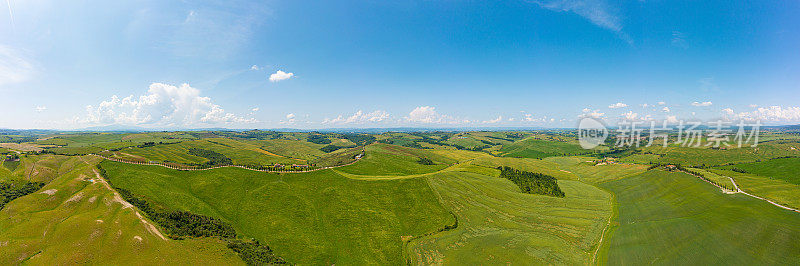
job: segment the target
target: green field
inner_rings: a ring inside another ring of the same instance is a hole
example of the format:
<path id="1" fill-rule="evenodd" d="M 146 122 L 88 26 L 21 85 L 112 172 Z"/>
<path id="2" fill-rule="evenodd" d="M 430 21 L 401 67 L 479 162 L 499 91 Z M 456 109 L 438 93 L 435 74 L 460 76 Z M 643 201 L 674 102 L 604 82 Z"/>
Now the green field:
<path id="1" fill-rule="evenodd" d="M 414 264 L 480 265 L 485 264 L 588 264 L 591 260 L 592 251 L 611 212 L 610 195 L 600 189 L 575 181 L 559 181 L 559 184 L 568 196 L 564 198 L 524 194 L 510 181 L 495 177 L 463 172 L 449 172 L 431 176 L 427 178 L 446 206 L 450 208 L 458 218 L 458 228 L 414 240 L 408 248 Z"/>
<path id="2" fill-rule="evenodd" d="M 256 172 L 235 168 L 226 168 L 196 172 L 177 171 L 155 166 L 139 166 L 104 161 L 103 166 L 108 172 L 114 184 L 146 197 L 156 203 L 170 209 L 184 210 L 219 218 L 231 222 L 238 232 L 257 239 L 273 248 L 276 254 L 293 263 L 307 264 L 399 264 L 403 262 L 402 253 L 403 239 L 436 231 L 454 222 L 452 215 L 440 205 L 434 194 L 423 179 L 409 179 L 378 181 L 351 180 L 328 170 L 304 174 L 272 174 Z"/>
<path id="3" fill-rule="evenodd" d="M 213 238 L 167 241 L 152 233 L 136 215 L 134 209 L 127 208 L 114 197 L 114 192 L 96 180 L 93 170 L 96 158 L 63 157 L 47 160 L 60 162 L 62 172 L 38 192 L 13 201 L 0 211 L 0 242 L 2 246 L 0 261 L 3 265 L 30 264 L 218 264 L 242 264 L 240 259 L 222 243 Z M 15 177 L 24 179 L 28 174 L 22 173 Z"/>
<path id="4" fill-rule="evenodd" d="M 768 203 L 740 194 L 723 194 L 716 188 L 690 175 L 652 170 L 639 175 L 604 183 L 599 185 L 615 194 L 619 212 L 609 240 L 602 248 L 601 258 L 610 265 L 632 264 L 800 264 L 800 242 L 796 241 L 800 236 L 800 215 L 774 207 Z"/>
<path id="5" fill-rule="evenodd" d="M 534 158 L 542 158 L 556 156 L 577 155 L 590 153 L 590 152 L 581 148 L 576 142 L 560 141 L 549 141 L 532 138 L 528 138 L 508 145 L 504 145 L 499 151 L 502 156 L 511 157 Z"/>
<path id="6" fill-rule="evenodd" d="M 729 169 L 737 168 L 743 170 L 747 173 L 783 180 L 793 184 L 800 185 L 800 158 L 779 158 L 777 159 L 767 160 L 759 162 L 735 164 L 735 165 L 720 167 L 722 169 Z"/>

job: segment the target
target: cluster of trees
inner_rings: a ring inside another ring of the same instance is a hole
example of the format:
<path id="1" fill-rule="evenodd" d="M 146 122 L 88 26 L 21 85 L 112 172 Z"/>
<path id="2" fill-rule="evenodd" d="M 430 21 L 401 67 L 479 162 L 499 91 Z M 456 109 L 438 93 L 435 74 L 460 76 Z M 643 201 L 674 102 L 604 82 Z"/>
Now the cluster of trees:
<path id="1" fill-rule="evenodd" d="M 273 254 L 272 250 L 267 246 L 261 244 L 257 240 L 253 239 L 249 241 L 245 241 L 237 239 L 233 239 L 228 241 L 227 247 L 238 253 L 240 257 L 246 264 L 251 265 L 283 264 L 288 264 L 285 260 Z"/>
<path id="2" fill-rule="evenodd" d="M 208 166 L 213 166 L 230 165 L 232 164 L 232 160 L 223 154 L 213 151 L 204 149 L 196 148 L 190 148 L 188 151 L 189 154 L 192 155 L 205 158 L 210 160 L 204 164 Z"/>
<path id="3" fill-rule="evenodd" d="M 523 171 L 504 166 L 497 167 L 501 172 L 499 177 L 508 179 L 519 186 L 523 193 L 544 195 L 556 197 L 564 197 L 565 195 L 558 186 L 557 179 L 551 176 L 539 173 Z"/>
<path id="4" fill-rule="evenodd" d="M 326 153 L 328 153 L 341 149 L 346 147 L 334 145 L 328 145 L 321 148 L 319 149 L 322 151 Z"/>
<path id="5" fill-rule="evenodd" d="M 430 159 L 426 157 L 422 157 L 417 161 L 419 164 L 426 165 L 434 165 L 435 163 Z"/>
<path id="6" fill-rule="evenodd" d="M 346 133 L 344 134 L 340 134 L 340 137 L 346 139 L 350 140 L 351 142 L 355 143 L 359 146 L 364 146 L 372 143 L 375 142 L 376 138 L 375 137 L 371 135 L 361 134 L 350 133 Z"/>
<path id="7" fill-rule="evenodd" d="M 747 171 L 743 169 L 735 167 L 730 168 L 731 171 L 733 171 L 741 173 L 747 174 Z"/>
<path id="8" fill-rule="evenodd" d="M 96 166 L 99 170 L 100 174 L 114 189 L 118 191 L 123 198 L 143 212 L 163 229 L 171 239 L 181 240 L 190 237 L 218 237 L 227 241 L 227 247 L 236 252 L 244 262 L 250 265 L 281 264 L 286 264 L 285 260 L 273 254 L 272 250 L 267 246 L 262 244 L 255 240 L 245 241 L 237 238 L 237 234 L 231 224 L 216 218 L 184 211 L 172 211 L 154 207 L 146 199 L 127 190 L 114 185 L 111 179 L 109 179 L 106 171 L 99 164 Z"/>
<path id="9" fill-rule="evenodd" d="M 155 146 L 155 142 L 145 142 L 139 145 L 137 145 L 138 148 L 142 148 L 151 147 Z"/>
<path id="10" fill-rule="evenodd" d="M 319 135 L 313 134 L 307 137 L 307 141 L 312 143 L 319 144 L 330 144 L 332 141 L 324 136 L 323 135 Z"/>
<path id="11" fill-rule="evenodd" d="M 7 203 L 15 199 L 35 192 L 42 188 L 46 184 L 39 182 L 27 182 L 18 187 L 18 184 L 7 182 L 0 182 L 0 210 L 2 210 Z"/>

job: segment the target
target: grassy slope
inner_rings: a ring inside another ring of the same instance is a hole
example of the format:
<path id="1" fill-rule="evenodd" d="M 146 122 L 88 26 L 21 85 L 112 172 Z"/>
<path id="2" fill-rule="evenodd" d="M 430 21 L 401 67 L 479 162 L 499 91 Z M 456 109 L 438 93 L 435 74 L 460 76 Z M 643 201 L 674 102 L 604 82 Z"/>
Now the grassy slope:
<path id="1" fill-rule="evenodd" d="M 800 264 L 800 242 L 795 241 L 800 237 L 800 215 L 777 208 L 765 202 L 739 194 L 729 195 L 720 193 L 718 189 L 690 175 L 653 170 L 636 176 L 599 184 L 616 194 L 619 207 L 617 226 L 607 244 L 604 257 L 610 265 L 632 264 Z"/>
<path id="2" fill-rule="evenodd" d="M 725 166 L 720 168 L 729 169 L 734 167 L 745 170 L 747 173 L 779 179 L 793 184 L 800 185 L 800 158 L 781 158 L 758 162 L 737 164 L 732 166 Z"/>
<path id="3" fill-rule="evenodd" d="M 563 155 L 569 155 L 584 154 L 590 151 L 582 149 L 577 143 L 540 140 L 532 138 L 529 138 L 524 140 L 518 141 L 508 145 L 504 145 L 500 150 L 501 154 L 506 157 L 538 158 Z"/>
<path id="4" fill-rule="evenodd" d="M 472 265 L 485 264 L 585 264 L 589 262 L 591 252 L 611 212 L 610 195 L 597 188 L 575 181 L 558 181 L 568 197 L 561 198 L 524 194 L 510 181 L 492 176 L 461 172 L 446 172 L 427 177 L 431 185 L 440 196 L 442 201 L 458 216 L 458 228 L 413 241 L 408 248 L 415 263 L 430 264 Z"/>
<path id="5" fill-rule="evenodd" d="M 709 171 L 722 175 L 734 178 L 739 188 L 749 193 L 772 200 L 779 204 L 795 208 L 800 209 L 800 185 L 793 184 L 782 180 L 769 178 L 750 174 L 744 174 L 728 170 L 710 169 Z"/>
<path id="6" fill-rule="evenodd" d="M 456 160 L 429 151 L 393 145 L 383 144 L 373 144 L 366 147 L 366 156 L 356 164 L 336 169 L 346 173 L 358 175 L 374 175 L 378 176 L 395 175 L 408 175 L 434 172 L 443 169 L 448 165 L 456 162 Z M 436 165 L 422 165 L 417 162 L 422 156 L 431 159 Z"/>
<path id="7" fill-rule="evenodd" d="M 113 192 L 98 182 L 87 181 L 95 176 L 91 169 L 96 160 L 88 157 L 86 161 L 76 157 L 60 160 L 63 171 L 39 192 L 22 197 L 11 202 L 0 213 L 0 265 L 16 264 L 24 261 L 35 264 L 198 264 L 241 264 L 239 257 L 227 248 L 224 243 L 214 239 L 198 239 L 178 241 L 166 241 L 149 232 L 135 215 L 134 211 L 113 200 Z M 26 174 L 21 174 L 18 178 L 25 178 Z M 53 195 L 41 193 L 46 190 Z"/>
<path id="8" fill-rule="evenodd" d="M 489 167 L 508 166 L 520 170 L 541 173 L 565 180 L 576 180 L 577 176 L 570 172 L 565 170 L 562 170 L 558 164 L 538 159 L 520 158 L 494 157 L 481 157 L 474 160 L 474 164 Z"/>
<path id="9" fill-rule="evenodd" d="M 180 163 L 203 163 L 208 159 L 188 154 L 188 149 L 193 148 L 207 149 L 223 154 L 232 159 L 233 163 L 241 165 L 254 164 L 268 165 L 275 163 L 305 163 L 301 160 L 282 157 L 261 149 L 257 146 L 250 144 L 229 139 L 219 138 L 187 141 L 174 144 L 158 145 L 150 147 L 126 149 L 121 152 L 143 157 L 153 161 L 168 161 Z"/>
<path id="10" fill-rule="evenodd" d="M 399 264 L 403 262 L 401 237 L 420 235 L 437 230 L 454 222 L 452 216 L 441 206 L 431 190 L 423 179 L 364 181 L 345 178 L 330 170 L 301 174 L 274 174 L 257 172 L 234 168 L 227 168 L 196 172 L 176 171 L 160 167 L 131 165 L 105 161 L 103 165 L 115 184 L 147 197 L 154 202 L 173 209 L 187 210 L 224 219 L 231 222 L 239 233 L 258 239 L 273 248 L 276 254 L 294 263 L 305 264 Z"/>
<path id="11" fill-rule="evenodd" d="M 299 158 L 307 160 L 312 160 L 326 154 L 319 149 L 327 145 L 328 144 L 317 144 L 305 141 L 276 139 L 274 140 L 251 140 L 246 142 L 259 146 L 263 149 L 279 155 L 295 158 Z"/>

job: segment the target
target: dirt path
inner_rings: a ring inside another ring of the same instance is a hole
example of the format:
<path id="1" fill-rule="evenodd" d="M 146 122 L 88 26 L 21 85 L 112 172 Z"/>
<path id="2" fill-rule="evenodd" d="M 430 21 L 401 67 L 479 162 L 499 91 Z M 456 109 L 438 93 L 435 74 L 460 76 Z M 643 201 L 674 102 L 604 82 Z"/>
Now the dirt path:
<path id="1" fill-rule="evenodd" d="M 783 209 L 795 212 L 800 213 L 800 210 L 779 204 L 771 200 L 758 196 L 749 193 L 739 188 L 739 187 L 733 178 L 727 176 L 719 175 L 729 179 L 734 186 L 735 191 L 731 191 L 709 181 L 702 178 L 700 179 L 721 189 L 723 193 L 730 194 L 735 194 L 740 193 L 760 200 L 765 201 L 773 205 Z"/>
<path id="2" fill-rule="evenodd" d="M 123 199 L 119 193 L 111 187 L 107 181 L 101 176 L 95 167 L 91 164 L 83 157 L 80 157 L 84 162 L 91 167 L 96 177 L 97 181 L 101 183 L 107 189 L 113 193 L 113 201 L 118 202 L 123 205 L 123 208 L 131 208 L 134 212 L 137 217 L 140 221 L 145 227 L 148 231 L 165 241 L 169 240 L 158 230 L 158 228 L 145 219 L 141 213 L 131 204 Z"/>

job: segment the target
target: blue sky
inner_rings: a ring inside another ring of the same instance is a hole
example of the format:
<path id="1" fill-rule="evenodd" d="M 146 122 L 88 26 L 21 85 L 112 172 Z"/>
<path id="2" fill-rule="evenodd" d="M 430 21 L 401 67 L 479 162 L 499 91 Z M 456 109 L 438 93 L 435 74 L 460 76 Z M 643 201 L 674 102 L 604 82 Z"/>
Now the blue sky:
<path id="1" fill-rule="evenodd" d="M 769 124 L 800 124 L 800 1 L 619 1 L 580 0 L 500 1 L 93 1 L 7 0 L 8 12 L 0 12 L 0 103 L 5 111 L 0 117 L 0 127 L 69 129 L 116 124 L 153 128 L 304 128 L 417 126 L 422 127 L 573 127 L 580 116 L 601 116 L 609 120 L 624 118 L 641 120 L 710 119 L 759 119 Z"/>

